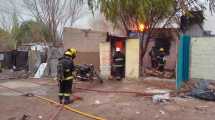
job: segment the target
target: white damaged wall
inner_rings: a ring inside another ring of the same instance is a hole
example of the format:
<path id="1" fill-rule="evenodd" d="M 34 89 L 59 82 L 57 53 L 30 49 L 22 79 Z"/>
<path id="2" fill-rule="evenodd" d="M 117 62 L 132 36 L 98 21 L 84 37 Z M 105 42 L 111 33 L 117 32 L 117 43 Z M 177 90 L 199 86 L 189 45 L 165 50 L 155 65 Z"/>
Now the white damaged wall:
<path id="1" fill-rule="evenodd" d="M 206 79 L 211 80 L 215 80 L 215 37 L 203 37 L 199 38 L 192 38 L 191 41 L 191 66 L 190 70 L 191 78 Z"/>

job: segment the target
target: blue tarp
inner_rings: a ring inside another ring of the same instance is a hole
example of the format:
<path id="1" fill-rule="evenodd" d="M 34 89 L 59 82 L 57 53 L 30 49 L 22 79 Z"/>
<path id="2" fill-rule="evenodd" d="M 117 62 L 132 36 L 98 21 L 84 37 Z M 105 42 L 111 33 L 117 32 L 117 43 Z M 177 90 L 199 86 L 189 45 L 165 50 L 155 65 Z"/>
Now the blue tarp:
<path id="1" fill-rule="evenodd" d="M 189 96 L 190 96 L 201 99 L 211 101 L 215 101 L 215 90 L 210 88 L 209 85 L 213 86 L 213 82 L 212 82 L 205 80 L 200 80 L 195 86 L 189 94 Z"/>

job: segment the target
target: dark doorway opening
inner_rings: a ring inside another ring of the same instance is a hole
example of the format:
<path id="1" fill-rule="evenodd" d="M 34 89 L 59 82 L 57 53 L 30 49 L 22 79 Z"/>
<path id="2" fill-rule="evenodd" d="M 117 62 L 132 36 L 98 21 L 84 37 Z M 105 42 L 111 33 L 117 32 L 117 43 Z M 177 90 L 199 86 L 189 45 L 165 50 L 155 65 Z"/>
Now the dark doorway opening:
<path id="1" fill-rule="evenodd" d="M 109 36 L 109 40 L 111 44 L 111 75 L 114 76 L 115 74 L 115 68 L 113 66 L 114 62 L 113 64 L 114 61 L 113 60 L 114 55 L 116 54 L 116 50 L 119 49 L 120 49 L 121 52 L 125 55 L 126 54 L 125 45 L 125 41 L 127 38 L 128 37 L 123 37 L 113 36 Z M 122 68 L 124 69 L 123 74 L 123 78 L 125 75 L 125 66 Z"/>

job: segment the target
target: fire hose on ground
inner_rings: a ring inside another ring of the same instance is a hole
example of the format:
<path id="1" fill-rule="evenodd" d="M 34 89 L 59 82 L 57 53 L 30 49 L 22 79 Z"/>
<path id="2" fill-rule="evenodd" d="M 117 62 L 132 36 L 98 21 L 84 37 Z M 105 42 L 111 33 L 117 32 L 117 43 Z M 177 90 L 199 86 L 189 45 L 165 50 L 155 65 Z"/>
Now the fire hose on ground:
<path id="1" fill-rule="evenodd" d="M 115 90 L 104 90 L 92 89 L 79 87 L 75 87 L 75 89 L 86 91 L 88 91 L 100 93 L 110 93 L 125 94 L 134 94 L 138 96 L 151 97 L 156 94 L 152 93 L 140 92 L 133 91 L 129 91 Z M 46 83 L 30 82 L 33 83 L 40 85 L 50 85 Z"/>
<path id="2" fill-rule="evenodd" d="M 106 119 L 96 116 L 83 112 L 80 111 L 76 109 L 69 107 L 71 106 L 65 105 L 62 107 L 70 111 L 86 117 L 97 120 L 106 120 Z M 56 105 L 58 106 L 62 104 L 60 104 L 55 101 L 41 96 L 35 95 L 33 96 L 37 98 Z M 8 89 L 13 91 L 16 92 L 24 94 L 27 94 L 25 92 L 11 88 L 1 85 L 0 86 L 0 87 Z M 56 114 L 58 114 L 57 112 Z"/>

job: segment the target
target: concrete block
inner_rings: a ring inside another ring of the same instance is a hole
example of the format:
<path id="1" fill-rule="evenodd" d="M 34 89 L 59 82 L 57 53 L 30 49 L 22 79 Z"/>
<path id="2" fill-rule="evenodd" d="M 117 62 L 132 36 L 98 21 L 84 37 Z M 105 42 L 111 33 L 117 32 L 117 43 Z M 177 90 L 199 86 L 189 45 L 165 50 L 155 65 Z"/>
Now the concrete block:
<path id="1" fill-rule="evenodd" d="M 140 74 L 140 40 L 138 39 L 128 39 L 126 42 L 126 67 L 125 74 L 126 78 L 131 79 L 138 79 Z"/>

